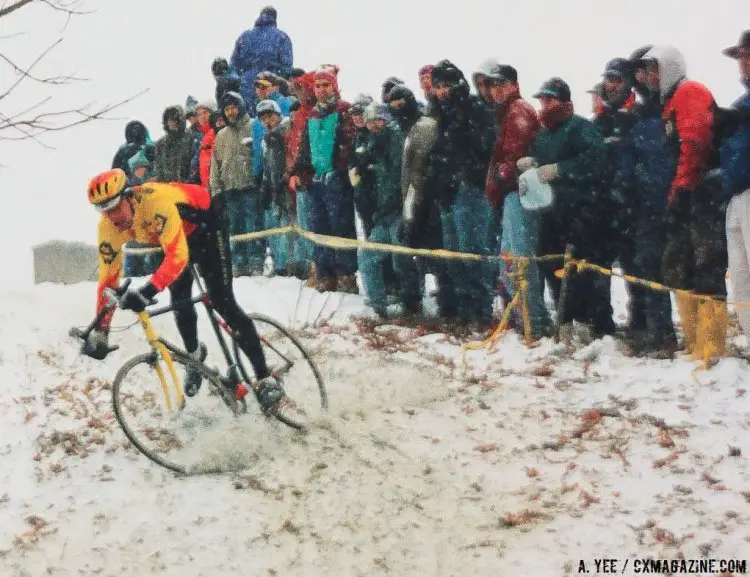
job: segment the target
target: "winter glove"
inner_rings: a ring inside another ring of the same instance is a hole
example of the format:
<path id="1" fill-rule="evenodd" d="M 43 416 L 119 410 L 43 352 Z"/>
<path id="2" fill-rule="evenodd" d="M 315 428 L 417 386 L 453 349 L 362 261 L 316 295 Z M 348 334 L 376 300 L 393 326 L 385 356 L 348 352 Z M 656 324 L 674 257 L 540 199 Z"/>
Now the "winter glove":
<path id="1" fill-rule="evenodd" d="M 109 347 L 108 340 L 108 332 L 101 329 L 94 329 L 89 334 L 85 340 L 80 352 L 96 360 L 104 360 L 106 357 L 113 349 Z"/>
<path id="2" fill-rule="evenodd" d="M 519 171 L 524 172 L 530 169 L 535 168 L 539 165 L 536 159 L 532 157 L 523 157 L 517 161 L 517 167 Z"/>
<path id="3" fill-rule="evenodd" d="M 559 165 L 556 163 L 541 166 L 537 170 L 538 177 L 540 182 L 544 183 L 548 183 L 556 180 L 559 176 Z"/>
<path id="4" fill-rule="evenodd" d="M 349 179 L 352 187 L 356 188 L 359 184 L 361 180 L 357 167 L 349 169 Z"/>
<path id="5" fill-rule="evenodd" d="M 131 310 L 138 313 L 142 312 L 151 302 L 158 292 L 156 288 L 150 283 L 148 283 L 139 288 L 129 288 L 121 298 L 120 303 L 120 307 L 125 310 Z"/>

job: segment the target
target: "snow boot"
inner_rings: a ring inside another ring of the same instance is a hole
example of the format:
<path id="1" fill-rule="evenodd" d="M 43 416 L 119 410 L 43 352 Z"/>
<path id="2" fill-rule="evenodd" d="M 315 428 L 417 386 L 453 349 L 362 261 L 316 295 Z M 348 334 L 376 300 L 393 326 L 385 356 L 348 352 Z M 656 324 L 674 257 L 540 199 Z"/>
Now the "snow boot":
<path id="1" fill-rule="evenodd" d="M 347 293 L 352 294 L 359 294 L 359 291 L 355 273 L 350 275 L 339 276 L 337 280 L 337 287 L 339 292 Z"/>
<path id="2" fill-rule="evenodd" d="M 283 388 L 276 377 L 269 375 L 263 379 L 254 383 L 253 388 L 259 403 L 264 412 L 268 411 L 274 407 L 286 394 Z"/>
<path id="3" fill-rule="evenodd" d="M 317 291 L 321 293 L 332 292 L 336 292 L 336 279 L 331 277 L 327 277 L 325 278 L 318 278 L 315 286 Z"/>
<path id="4" fill-rule="evenodd" d="M 686 354 L 693 354 L 696 347 L 696 336 L 698 317 L 697 318 L 699 301 L 690 294 L 680 293 L 676 293 L 675 298 L 677 306 L 684 339 L 684 349 Z"/>
<path id="5" fill-rule="evenodd" d="M 186 396 L 193 397 L 197 394 L 200 389 L 202 382 L 202 377 L 200 373 L 191 369 L 187 369 L 185 374 L 184 385 L 184 391 Z M 207 346 L 201 342 L 195 352 L 189 353 L 193 358 L 202 363 L 204 362 L 207 356 Z"/>
<path id="6" fill-rule="evenodd" d="M 704 301 L 699 304 L 697 311 L 697 325 L 695 345 L 693 352 L 693 359 L 709 365 L 725 355 L 726 347 L 726 338 L 728 319 L 728 315 L 726 303 L 717 301 Z"/>

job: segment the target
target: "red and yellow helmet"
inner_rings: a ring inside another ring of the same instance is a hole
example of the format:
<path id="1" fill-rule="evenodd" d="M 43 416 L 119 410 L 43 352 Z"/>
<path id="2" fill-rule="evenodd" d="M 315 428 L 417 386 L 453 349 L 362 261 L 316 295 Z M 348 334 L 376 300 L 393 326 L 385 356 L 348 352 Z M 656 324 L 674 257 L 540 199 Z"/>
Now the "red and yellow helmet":
<path id="1" fill-rule="evenodd" d="M 116 168 L 99 174 L 91 179 L 88 188 L 88 200 L 92 204 L 100 211 L 104 211 L 112 209 L 119 203 L 122 198 L 122 193 L 125 189 L 128 181 L 126 173 L 122 169 Z"/>

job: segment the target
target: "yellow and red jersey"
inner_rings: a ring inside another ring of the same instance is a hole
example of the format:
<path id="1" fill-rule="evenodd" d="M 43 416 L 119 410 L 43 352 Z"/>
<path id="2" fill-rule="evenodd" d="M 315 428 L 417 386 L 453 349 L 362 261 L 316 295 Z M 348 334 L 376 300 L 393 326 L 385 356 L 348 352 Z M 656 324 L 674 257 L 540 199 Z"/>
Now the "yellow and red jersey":
<path id="1" fill-rule="evenodd" d="M 123 266 L 123 245 L 129 241 L 160 245 L 164 253 L 163 262 L 149 281 L 159 292 L 176 280 L 188 265 L 189 253 L 187 238 L 197 226 L 181 216 L 188 213 L 198 214 L 207 210 L 210 205 L 210 195 L 206 189 L 197 185 L 177 183 L 147 183 L 132 189 L 133 222 L 131 227 L 123 231 L 118 230 L 104 214 L 100 219 L 98 233 L 99 267 L 97 298 L 97 312 L 105 306 L 104 289 L 117 287 Z M 100 325 L 108 327 L 112 315 L 108 314 Z"/>

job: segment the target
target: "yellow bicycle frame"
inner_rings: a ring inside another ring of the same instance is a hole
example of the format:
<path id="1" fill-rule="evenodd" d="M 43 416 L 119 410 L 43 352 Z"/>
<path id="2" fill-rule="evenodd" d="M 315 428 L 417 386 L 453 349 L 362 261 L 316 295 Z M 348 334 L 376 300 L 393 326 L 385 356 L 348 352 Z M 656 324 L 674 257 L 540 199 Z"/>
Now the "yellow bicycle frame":
<path id="1" fill-rule="evenodd" d="M 185 401 L 180 380 L 177 375 L 172 356 L 168 348 L 161 342 L 153 327 L 150 316 L 147 312 L 143 311 L 138 314 L 138 318 L 144 331 L 146 338 L 154 351 L 157 355 L 157 359 L 154 368 L 159 378 L 166 403 L 167 409 L 171 412 L 173 408 L 169 387 L 164 371 L 160 363 L 161 358 L 166 364 L 173 383 L 176 395 L 177 405 L 180 409 L 184 407 Z"/>

